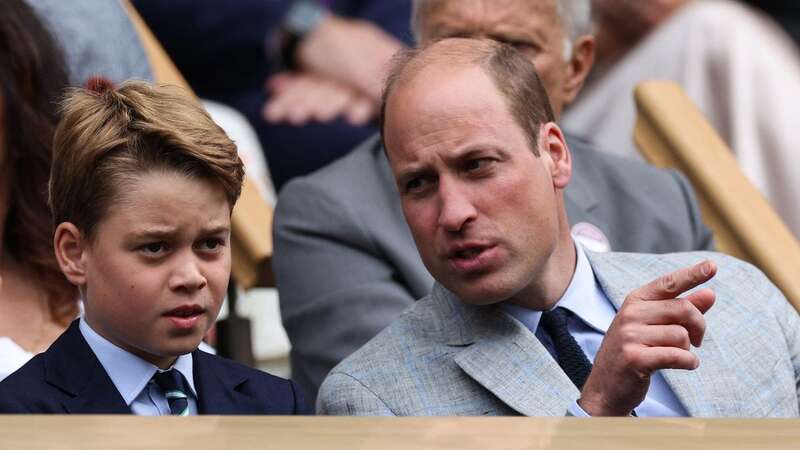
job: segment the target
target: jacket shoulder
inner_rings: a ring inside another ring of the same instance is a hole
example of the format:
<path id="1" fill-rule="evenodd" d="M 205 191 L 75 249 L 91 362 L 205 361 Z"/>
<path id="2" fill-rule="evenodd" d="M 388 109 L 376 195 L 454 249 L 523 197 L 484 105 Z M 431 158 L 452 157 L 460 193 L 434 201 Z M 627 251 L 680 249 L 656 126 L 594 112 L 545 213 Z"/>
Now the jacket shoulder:
<path id="1" fill-rule="evenodd" d="M 45 374 L 45 362 L 44 353 L 35 356 L 20 368 L 0 382 L 0 413 L 47 413 L 64 412 L 60 405 L 60 400 L 68 398 L 67 394 L 46 382 Z"/>
<path id="2" fill-rule="evenodd" d="M 264 403 L 273 406 L 274 410 L 269 413 L 286 415 L 297 414 L 305 414 L 310 411 L 306 402 L 302 391 L 294 382 L 222 357 L 199 351 L 193 354 L 200 358 L 198 362 L 201 370 L 211 370 L 228 379 L 238 378 L 245 381 L 237 387 L 242 393 L 252 397 L 262 399 Z"/>

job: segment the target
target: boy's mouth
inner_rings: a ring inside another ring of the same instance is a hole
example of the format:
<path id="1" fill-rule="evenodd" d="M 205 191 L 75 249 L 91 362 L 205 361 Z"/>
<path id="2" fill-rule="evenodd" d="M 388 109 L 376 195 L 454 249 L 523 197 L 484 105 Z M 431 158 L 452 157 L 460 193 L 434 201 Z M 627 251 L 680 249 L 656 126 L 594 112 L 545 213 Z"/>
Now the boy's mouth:
<path id="1" fill-rule="evenodd" d="M 183 305 L 168 311 L 164 314 L 173 324 L 176 328 L 185 329 L 191 329 L 196 325 L 199 318 L 205 311 L 205 309 L 199 305 Z"/>
<path id="2" fill-rule="evenodd" d="M 165 316 L 177 317 L 182 318 L 186 318 L 199 315 L 205 312 L 205 309 L 199 305 L 184 305 L 179 307 L 178 307 L 164 313 Z"/>

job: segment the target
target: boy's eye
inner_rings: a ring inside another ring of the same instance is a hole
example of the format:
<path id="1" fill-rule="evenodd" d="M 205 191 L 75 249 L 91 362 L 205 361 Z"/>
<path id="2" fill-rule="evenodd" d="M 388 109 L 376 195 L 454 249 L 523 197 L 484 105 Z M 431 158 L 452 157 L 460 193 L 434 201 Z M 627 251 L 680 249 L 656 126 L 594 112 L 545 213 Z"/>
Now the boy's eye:
<path id="1" fill-rule="evenodd" d="M 150 256 L 159 254 L 165 251 L 167 246 L 162 242 L 153 242 L 141 246 L 139 249 L 142 252 Z"/>
<path id="2" fill-rule="evenodd" d="M 216 251 L 221 248 L 224 244 L 224 240 L 217 238 L 211 238 L 205 239 L 200 241 L 196 246 L 198 250 L 210 252 Z"/>

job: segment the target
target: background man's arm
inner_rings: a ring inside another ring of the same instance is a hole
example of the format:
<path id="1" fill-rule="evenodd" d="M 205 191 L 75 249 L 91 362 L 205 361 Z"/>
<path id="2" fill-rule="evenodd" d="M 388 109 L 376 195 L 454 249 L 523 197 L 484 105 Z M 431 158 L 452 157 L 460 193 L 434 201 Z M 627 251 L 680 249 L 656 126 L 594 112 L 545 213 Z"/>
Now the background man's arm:
<path id="1" fill-rule="evenodd" d="M 361 223 L 334 195 L 302 179 L 288 185 L 281 193 L 276 210 L 274 232 L 275 257 L 273 265 L 279 290 L 283 322 L 292 344 L 293 379 L 301 384 L 310 400 L 315 398 L 316 391 L 329 371 L 343 359 L 359 348 L 389 324 L 416 300 L 397 277 L 397 273 L 363 230 Z"/>

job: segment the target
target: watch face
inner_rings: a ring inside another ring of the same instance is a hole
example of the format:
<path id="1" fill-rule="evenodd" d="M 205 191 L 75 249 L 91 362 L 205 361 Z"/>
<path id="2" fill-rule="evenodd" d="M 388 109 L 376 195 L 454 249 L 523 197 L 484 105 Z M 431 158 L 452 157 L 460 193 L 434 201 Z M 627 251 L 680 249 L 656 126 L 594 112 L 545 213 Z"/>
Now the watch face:
<path id="1" fill-rule="evenodd" d="M 326 17 L 328 13 L 327 9 L 317 2 L 310 0 L 296 0 L 292 5 L 286 15 L 284 25 L 287 31 L 299 37 L 301 37 L 313 31 L 320 22 Z"/>

